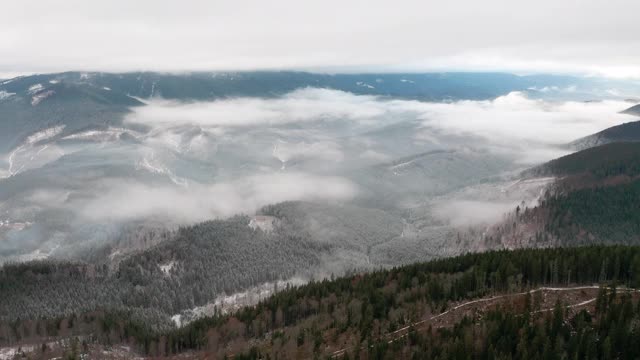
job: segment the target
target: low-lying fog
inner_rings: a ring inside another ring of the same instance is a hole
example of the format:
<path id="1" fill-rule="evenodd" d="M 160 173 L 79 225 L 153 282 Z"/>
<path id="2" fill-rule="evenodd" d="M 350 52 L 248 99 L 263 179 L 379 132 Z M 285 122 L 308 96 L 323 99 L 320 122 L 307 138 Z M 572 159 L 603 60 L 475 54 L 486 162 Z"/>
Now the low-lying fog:
<path id="1" fill-rule="evenodd" d="M 518 171 L 567 153 L 566 143 L 633 118 L 617 113 L 630 105 L 621 101 L 578 102 L 570 101 L 557 102 L 529 98 L 526 93 L 514 92 L 490 101 L 462 101 L 434 103 L 358 95 L 328 89 L 304 88 L 276 98 L 237 98 L 205 102 L 177 102 L 154 98 L 144 106 L 132 108 L 121 128 L 93 129 L 62 137 L 56 126 L 31 135 L 24 143 L 3 156 L 0 166 L 0 261 L 73 254 L 80 244 L 87 247 L 111 241 L 125 224 L 151 222 L 169 227 L 242 213 L 251 215 L 264 205 L 290 200 L 329 202 L 336 205 L 347 203 L 399 212 L 409 209 L 419 212 L 403 218 L 414 230 L 428 225 L 428 218 L 454 227 L 489 223 L 522 201 L 534 201 L 543 182 L 516 185 Z"/>

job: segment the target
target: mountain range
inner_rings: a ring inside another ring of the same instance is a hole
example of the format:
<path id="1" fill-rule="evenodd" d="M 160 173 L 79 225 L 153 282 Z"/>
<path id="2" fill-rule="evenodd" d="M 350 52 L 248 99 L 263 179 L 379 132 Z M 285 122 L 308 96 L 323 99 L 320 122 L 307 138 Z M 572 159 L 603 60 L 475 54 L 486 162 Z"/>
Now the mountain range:
<path id="1" fill-rule="evenodd" d="M 636 108 L 621 98 L 604 95 L 611 86 L 633 87 L 608 80 L 560 76 L 460 73 L 424 74 L 316 74 L 288 72 L 163 74 L 152 73 L 69 73 L 26 76 L 0 82 L 0 172 L 0 345 L 15 353 L 46 357 L 101 353 L 106 357 L 156 356 L 274 358 L 297 353 L 298 357 L 419 356 L 448 358 L 459 347 L 487 347 L 486 357 L 518 351 L 575 355 L 590 352 L 595 358 L 609 354 L 612 341 L 629 344 L 629 355 L 640 353 L 632 344 L 637 306 L 638 242 L 640 238 L 640 134 Z M 575 122 L 557 114 L 576 107 L 585 112 L 600 111 L 577 129 L 595 128 L 599 131 L 576 140 L 544 142 L 508 137 L 507 122 L 485 129 L 493 117 L 526 117 L 554 123 Z M 529 336 L 531 347 L 508 337 L 516 330 Z M 615 119 L 614 126 L 598 129 L 602 115 Z M 574 331 L 583 335 L 581 343 L 572 344 Z M 615 323 L 626 327 L 613 335 Z M 483 331 L 474 336 L 474 323 Z"/>

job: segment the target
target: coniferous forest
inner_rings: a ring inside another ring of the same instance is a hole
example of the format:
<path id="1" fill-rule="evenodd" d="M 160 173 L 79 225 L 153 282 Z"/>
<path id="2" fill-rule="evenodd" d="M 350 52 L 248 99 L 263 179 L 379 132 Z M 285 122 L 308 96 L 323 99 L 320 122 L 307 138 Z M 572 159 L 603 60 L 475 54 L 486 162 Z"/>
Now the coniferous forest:
<path id="1" fill-rule="evenodd" d="M 189 360 L 640 360 L 640 39 L 640 0 L 445 1 L 139 0 L 5 1 L 0 4 L 0 360 Z"/>
<path id="2" fill-rule="evenodd" d="M 614 246 L 588 246 L 576 248 L 506 250 L 471 254 L 389 269 L 314 282 L 299 287 L 282 289 L 266 300 L 231 314 L 202 318 L 180 328 L 153 328 L 137 311 L 124 309 L 117 311 L 101 310 L 75 314 L 54 319 L 36 318 L 4 321 L 1 327 L 0 340 L 4 344 L 18 343 L 22 340 L 40 338 L 43 342 L 63 336 L 81 339 L 85 347 L 126 344 L 150 356 L 184 354 L 196 357 L 212 354 L 219 357 L 256 358 L 334 357 L 349 358 L 464 358 L 485 359 L 508 358 L 546 359 L 559 358 L 636 358 L 640 353 L 636 339 L 640 334 L 640 306 L 635 288 L 640 287 L 640 247 Z M 76 353 L 83 353 L 80 345 Z"/>

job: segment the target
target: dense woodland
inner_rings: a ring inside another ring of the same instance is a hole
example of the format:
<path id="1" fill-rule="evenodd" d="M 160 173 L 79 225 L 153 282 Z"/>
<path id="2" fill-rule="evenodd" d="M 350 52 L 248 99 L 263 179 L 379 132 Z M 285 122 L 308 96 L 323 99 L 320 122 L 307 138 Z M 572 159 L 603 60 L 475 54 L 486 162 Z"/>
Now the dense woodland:
<path id="1" fill-rule="evenodd" d="M 575 315 L 568 315 L 561 302 L 557 304 L 553 311 L 543 316 L 532 316 L 528 314 L 532 309 L 530 304 L 525 304 L 522 313 L 509 309 L 491 310 L 481 320 L 465 318 L 451 328 L 439 329 L 430 328 L 425 331 L 410 328 L 408 336 L 390 344 L 386 341 L 375 341 L 367 348 L 354 350 L 352 355 L 345 354 L 344 359 L 356 358 L 383 359 L 413 358 L 420 359 L 636 359 L 640 354 L 640 344 L 636 341 L 640 333 L 640 302 L 632 300 L 632 296 L 617 296 L 612 292 L 603 291 L 598 301 L 596 314 L 592 314 L 584 310 Z M 258 351 L 253 350 L 242 357 L 246 359 L 260 359 Z"/>
<path id="2" fill-rule="evenodd" d="M 616 142 L 595 147 L 567 155 L 551 161 L 536 168 L 527 171 L 527 174 L 561 176 L 561 177 L 573 175 L 591 175 L 599 179 L 621 175 L 634 177 L 640 174 L 640 143 L 634 142 Z"/>
<path id="3" fill-rule="evenodd" d="M 266 207 L 262 214 L 277 216 L 281 220 L 271 233 L 248 227 L 250 219 L 245 216 L 237 216 L 229 219 L 210 221 L 180 228 L 174 232 L 161 232 L 146 242 L 154 243 L 156 236 L 164 240 L 152 246 L 141 244 L 135 246 L 144 249 L 124 255 L 115 262 L 94 261 L 96 256 L 90 257 L 89 263 L 42 261 L 18 264 L 6 264 L 0 270 L 0 320 L 64 316 L 98 309 L 135 311 L 153 315 L 148 321 L 164 326 L 169 317 L 184 310 L 204 305 L 219 296 L 244 290 L 255 285 L 300 276 L 310 278 L 319 273 L 339 275 L 349 271 L 374 269 L 375 264 L 367 264 L 365 258 L 350 267 L 326 267 L 322 257 L 340 252 L 366 254 L 371 247 L 389 240 L 401 232 L 401 222 L 381 211 L 344 207 L 331 214 L 321 205 L 290 202 Z M 109 253 L 102 252 L 102 258 L 110 258 Z M 313 225 L 306 214 L 313 214 Z M 348 216 L 355 213 L 359 216 Z"/>
<path id="4" fill-rule="evenodd" d="M 518 207 L 503 223 L 486 231 L 486 248 L 531 248 L 471 254 L 379 270 L 375 249 L 404 231 L 395 214 L 348 205 L 328 212 L 324 205 L 290 202 L 265 207 L 261 213 L 279 219 L 274 231 L 250 229 L 247 215 L 207 222 L 160 234 L 162 241 L 149 240 L 151 244 L 119 258 L 116 265 L 52 261 L 6 264 L 0 268 L 0 346 L 28 343 L 44 343 L 41 356 L 47 358 L 47 342 L 63 339 L 77 339 L 66 355 L 75 358 L 92 346 L 128 345 L 138 353 L 154 356 L 178 354 L 228 356 L 241 359 L 324 358 L 343 348 L 338 357 L 364 359 L 424 358 L 497 359 L 632 359 L 640 357 L 640 306 L 637 293 L 626 290 L 640 287 L 640 247 L 636 246 L 640 237 L 640 143 L 613 143 L 586 150 L 553 161 L 526 174 L 558 178 L 534 208 Z M 541 301 L 530 294 L 517 306 L 498 307 L 435 327 L 414 328 L 412 324 L 448 310 L 463 301 L 504 294 L 515 294 L 545 286 L 561 287 L 600 284 L 595 310 L 572 311 L 559 299 L 552 311 L 541 311 Z M 177 328 L 170 316 L 208 303 L 222 294 L 229 294 L 260 284 L 306 274 L 311 282 L 301 287 L 279 289 L 267 299 L 231 314 L 219 312 Z M 353 257 L 353 268 L 327 268 L 323 256 L 361 254 L 362 258 Z M 334 272 L 350 276 L 313 281 L 312 274 Z M 390 342 L 388 337 L 407 326 L 406 335 Z"/>
<path id="5" fill-rule="evenodd" d="M 182 310 L 202 305 L 224 293 L 229 294 L 257 284 L 289 277 L 305 269 L 318 264 L 320 254 L 326 251 L 325 246 L 311 242 L 305 233 L 297 234 L 284 230 L 270 234 L 248 228 L 248 217 L 240 216 L 226 220 L 211 221 L 179 229 L 172 239 L 121 261 L 117 269 L 112 270 L 106 265 L 96 265 L 65 262 L 47 261 L 18 264 L 8 264 L 0 268 L 0 319 L 14 319 L 18 316 L 32 318 L 61 316 L 100 308 L 111 309 L 154 309 L 168 317 Z M 169 265 L 164 272 L 160 266 L 164 264 Z"/>
<path id="6" fill-rule="evenodd" d="M 640 237 L 640 155 L 640 143 L 612 143 L 581 151 L 552 161 L 527 173 L 527 175 L 546 176 L 551 175 L 558 178 L 539 200 L 538 205 L 532 208 L 518 206 L 504 221 L 490 230 L 485 239 L 488 248 L 504 247 L 541 246 L 570 246 L 594 244 L 637 244 Z"/>
<path id="7" fill-rule="evenodd" d="M 577 248 L 529 249 L 472 254 L 335 279 L 313 282 L 297 288 L 284 289 L 256 306 L 245 308 L 232 315 L 223 315 L 200 319 L 180 329 L 153 329 L 132 311 L 95 311 L 54 319 L 15 320 L 6 322 L 0 328 L 0 341 L 4 344 L 47 336 L 92 334 L 85 341 L 107 344 L 127 343 L 144 353 L 152 355 L 207 351 L 218 355 L 246 353 L 249 358 L 260 356 L 286 358 L 286 354 L 325 356 L 328 345 L 348 344 L 353 351 L 347 352 L 346 357 L 354 356 L 357 349 L 365 348 L 366 358 L 393 358 L 402 353 L 404 357 L 435 358 L 468 358 L 470 349 L 481 349 L 472 356 L 480 359 L 501 358 L 509 354 L 528 354 L 528 358 L 547 358 L 551 352 L 554 356 L 582 354 L 578 358 L 601 358 L 630 346 L 622 358 L 634 358 L 638 347 L 631 340 L 637 334 L 640 315 L 635 297 L 615 295 L 603 288 L 597 306 L 599 312 L 595 314 L 582 313 L 570 318 L 560 305 L 550 318 L 545 316 L 523 317 L 521 309 L 506 309 L 490 313 L 480 320 L 464 319 L 453 328 L 414 331 L 404 340 L 389 346 L 378 339 L 427 316 L 445 311 L 456 301 L 525 290 L 544 285 L 563 286 L 578 284 L 607 284 L 625 287 L 640 287 L 640 247 L 610 246 L 590 246 Z M 518 333 L 531 341 L 523 343 Z"/>

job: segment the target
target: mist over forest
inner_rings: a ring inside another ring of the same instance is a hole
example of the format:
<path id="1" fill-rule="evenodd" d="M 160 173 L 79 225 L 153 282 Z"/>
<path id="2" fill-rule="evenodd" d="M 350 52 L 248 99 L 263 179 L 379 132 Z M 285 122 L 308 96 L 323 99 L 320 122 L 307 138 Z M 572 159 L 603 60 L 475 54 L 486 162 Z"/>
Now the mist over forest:
<path id="1" fill-rule="evenodd" d="M 65 0 L 61 1 L 6 1 L 0 5 L 0 360 L 35 359 L 357 359 L 640 359 L 640 150 L 640 79 L 639 2 L 630 0 L 530 1 L 292 1 Z"/>
<path id="2" fill-rule="evenodd" d="M 100 308 L 128 310 L 159 329 L 183 326 L 203 316 L 225 314 L 253 304 L 283 288 L 318 280 L 478 251 L 510 247 L 514 242 L 561 241 L 555 232 L 532 232 L 527 210 L 539 208 L 562 172 L 531 172 L 531 168 L 598 142 L 590 134 L 634 120 L 632 97 L 638 90 L 633 83 L 596 78 L 472 73 L 327 75 L 306 73 L 268 72 L 260 73 L 198 73 L 179 75 L 148 73 L 68 73 L 20 77 L 0 82 L 1 139 L 0 180 L 0 263 L 5 264 L 3 284 L 12 290 L 3 296 L 0 318 L 67 316 Z"/>
<path id="3" fill-rule="evenodd" d="M 615 84 L 558 77 L 539 78 L 514 77 L 512 88 L 491 88 L 489 75 L 446 74 L 435 87 L 429 74 L 347 76 L 330 77 L 303 73 L 225 74 L 182 76 L 67 73 L 19 78 L 1 82 L 0 112 L 16 118 L 2 124 L 6 140 L 1 166 L 0 199 L 0 258 L 2 262 L 46 258 L 78 258 L 115 245 L 125 237 L 131 246 L 145 229 L 174 231 L 177 227 L 244 214 L 253 217 L 265 206 L 285 202 L 315 203 L 329 211 L 349 212 L 343 220 L 360 217 L 363 211 L 381 211 L 397 228 L 377 245 L 400 251 L 406 246 L 423 248 L 428 253 L 445 242 L 460 226 L 489 224 L 519 203 L 534 201 L 539 189 L 508 188 L 521 170 L 570 152 L 568 142 L 635 118 L 621 112 L 630 106 L 623 95 L 607 96 L 605 100 L 586 101 L 582 99 L 617 93 L 607 87 Z M 487 82 L 478 89 L 454 88 L 469 95 L 436 98 L 458 81 L 476 76 Z M 316 239 L 326 238 L 322 210 L 308 215 L 313 226 L 304 228 Z M 177 93 L 177 89 L 197 82 L 202 88 L 200 93 Z M 100 106 L 105 110 L 88 116 L 81 107 Z M 406 261 L 401 257 L 379 263 L 387 265 Z M 225 87 L 227 95 L 205 90 Z M 78 105 L 71 113 L 67 105 Z M 246 94 L 261 88 L 263 92 Z"/>

